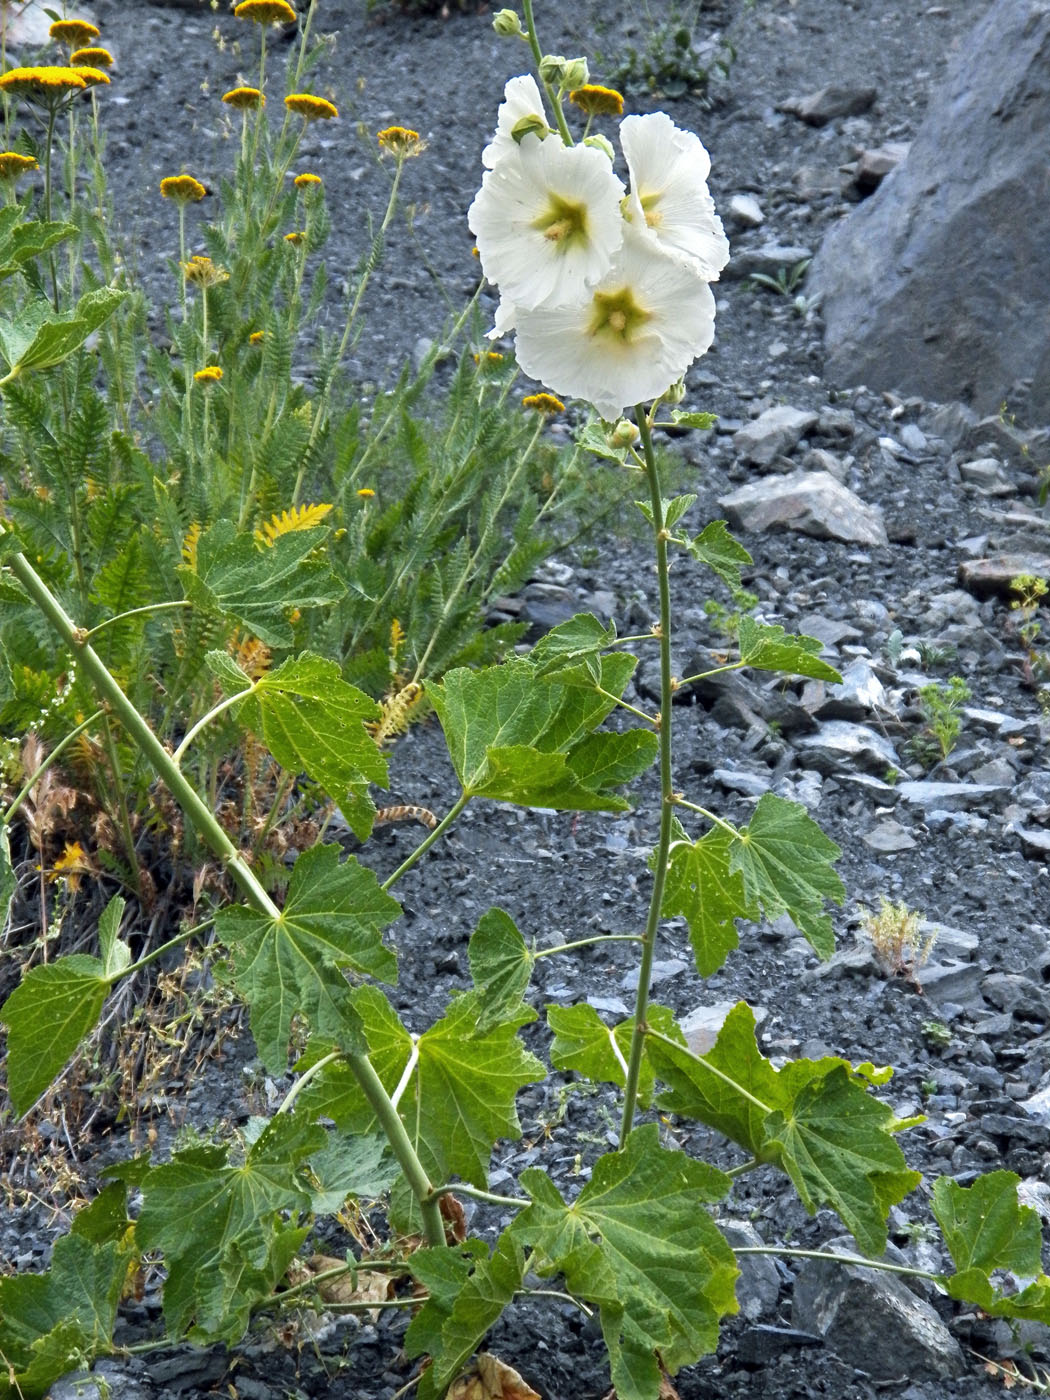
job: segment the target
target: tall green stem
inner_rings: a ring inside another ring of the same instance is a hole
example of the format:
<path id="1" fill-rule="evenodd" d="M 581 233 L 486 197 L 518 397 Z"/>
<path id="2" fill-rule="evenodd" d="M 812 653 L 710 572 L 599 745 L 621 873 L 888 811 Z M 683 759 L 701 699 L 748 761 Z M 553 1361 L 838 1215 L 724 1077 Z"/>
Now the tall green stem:
<path id="1" fill-rule="evenodd" d="M 661 691 L 659 735 L 660 823 L 655 859 L 654 879 L 643 941 L 634 1014 L 634 1028 L 628 1062 L 620 1143 L 622 1149 L 633 1127 L 644 1045 L 648 996 L 666 878 L 674 808 L 672 781 L 672 727 L 671 610 L 666 531 L 664 525 L 662 501 L 649 418 L 639 405 L 635 411 L 640 434 L 651 501 L 659 594 L 659 630 Z"/>
<path id="2" fill-rule="evenodd" d="M 278 923 L 283 916 L 210 809 L 185 777 L 140 713 L 121 688 L 92 647 L 86 642 L 84 630 L 75 624 L 23 554 L 11 554 L 7 561 L 16 578 L 53 628 L 73 650 L 99 695 L 119 719 L 125 730 L 181 807 L 187 819 L 222 862 L 249 905 L 265 917 Z M 422 1211 L 426 1238 L 431 1246 L 444 1246 L 445 1236 L 438 1203 L 430 1182 L 395 1107 L 366 1053 L 346 1052 L 346 1060 L 379 1121 Z"/>

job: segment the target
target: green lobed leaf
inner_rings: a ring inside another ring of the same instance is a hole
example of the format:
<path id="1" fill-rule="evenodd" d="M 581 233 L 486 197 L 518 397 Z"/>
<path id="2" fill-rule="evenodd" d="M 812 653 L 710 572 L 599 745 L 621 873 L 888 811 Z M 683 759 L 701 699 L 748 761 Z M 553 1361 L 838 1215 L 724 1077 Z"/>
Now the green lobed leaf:
<path id="1" fill-rule="evenodd" d="M 0 1009 L 0 1019 L 8 1028 L 7 1080 L 9 1097 L 17 1114 L 24 1115 L 47 1089 L 75 1053 L 82 1040 L 96 1026 L 111 983 L 101 960 L 84 954 L 73 954 L 51 963 L 33 966 Z"/>
<path id="2" fill-rule="evenodd" d="M 790 1093 L 790 1103 L 783 1111 L 772 1114 L 766 1123 L 768 1142 L 765 1151 L 776 1150 L 780 1165 L 786 1170 L 810 1214 L 824 1204 L 837 1211 L 863 1250 L 873 1256 L 881 1255 L 887 1243 L 886 1219 L 890 1209 L 920 1184 L 921 1174 L 907 1169 L 903 1154 L 891 1135 L 902 1126 L 888 1105 L 872 1097 L 851 1073 L 847 1062 L 805 1061 L 790 1062 L 777 1076 Z"/>
<path id="3" fill-rule="evenodd" d="M 468 943 L 468 957 L 473 981 L 481 1008 L 476 1030 L 483 1032 L 498 1024 L 505 1014 L 516 1014 L 530 981 L 535 959 L 509 914 L 494 906 L 482 916 Z"/>
<path id="4" fill-rule="evenodd" d="M 261 738 L 280 765 L 292 771 L 304 771 L 331 796 L 340 802 L 355 784 L 368 781 L 386 787 L 388 764 L 363 724 L 381 714 L 380 707 L 368 696 L 343 680 L 337 663 L 304 652 L 296 659 L 289 659 L 257 680 L 253 693 L 240 708 L 240 720 Z"/>
<path id="5" fill-rule="evenodd" d="M 398 1175 L 398 1167 L 383 1134 L 341 1134 L 330 1130 L 325 1146 L 311 1156 L 309 1162 L 313 1179 L 310 1183 L 311 1209 L 315 1215 L 336 1214 L 349 1198 L 367 1201 L 375 1200 L 389 1190 Z"/>
<path id="6" fill-rule="evenodd" d="M 584 428 L 577 433 L 575 439 L 579 447 L 604 460 L 610 460 L 622 465 L 627 459 L 627 449 L 623 447 L 615 447 L 610 444 L 606 433 L 599 423 L 591 421 L 586 424 Z"/>
<path id="7" fill-rule="evenodd" d="M 707 1164 L 660 1146 L 658 1125 L 648 1123 L 632 1132 L 623 1150 L 599 1157 L 590 1180 L 570 1207 L 565 1203 L 545 1172 L 529 1167 L 519 1179 L 532 1200 L 505 1232 L 535 1250 L 531 1267 L 545 1273 L 563 1273 L 570 1293 L 597 1304 L 610 1357 L 613 1382 L 620 1400 L 654 1400 L 660 1385 L 659 1361 L 671 1374 L 717 1347 L 720 1317 L 738 1311 L 733 1287 L 737 1272 L 734 1255 L 702 1205 L 723 1199 L 730 1187 L 730 1178 Z"/>
<path id="8" fill-rule="evenodd" d="M 521 1004 L 516 1013 L 504 1012 L 498 1024 L 482 1028 L 483 1003 L 475 991 L 456 996 L 443 1017 L 415 1040 L 417 1059 L 399 1103 L 399 1113 L 426 1170 L 437 1183 L 456 1175 L 484 1189 L 493 1145 L 501 1138 L 517 1140 L 521 1132 L 514 1105 L 518 1089 L 545 1078 L 542 1064 L 522 1047 L 517 1029 L 535 1019 L 535 1011 Z M 353 1004 L 362 1024 L 371 1062 L 388 1092 L 393 1092 L 400 1082 L 413 1050 L 413 1040 L 378 987 L 362 986 L 353 992 Z M 336 1064 L 322 1071 L 302 1094 L 303 1112 L 330 1117 L 343 1132 L 375 1132 L 376 1118 L 347 1066 Z"/>
<path id="9" fill-rule="evenodd" d="M 56 1239 L 50 1267 L 45 1273 L 0 1276 L 0 1356 L 5 1364 L 0 1368 L 0 1397 L 24 1400 L 42 1400 L 52 1383 L 73 1368 L 87 1363 L 100 1351 L 109 1349 L 119 1300 L 128 1269 L 129 1254 L 114 1241 L 98 1246 L 82 1235 L 70 1234 Z"/>
<path id="10" fill-rule="evenodd" d="M 427 1250 L 414 1253 L 409 1262 L 414 1278 L 433 1290 L 421 1313 L 409 1327 L 405 1341 L 406 1356 L 429 1354 L 433 1364 L 423 1371 L 417 1391 L 422 1400 L 442 1400 L 451 1384 L 520 1288 L 525 1270 L 524 1253 L 507 1230 L 499 1238 L 491 1257 L 475 1253 L 469 1273 L 449 1270 L 447 1263 L 431 1257 L 444 1251 Z M 455 1279 L 455 1291 L 448 1285 Z"/>
<path id="11" fill-rule="evenodd" d="M 575 1071 L 593 1081 L 608 1082 L 623 1088 L 626 1083 L 625 1064 L 629 1058 L 636 1018 L 625 1019 L 612 1028 L 605 1025 L 595 1008 L 585 1002 L 569 1007 L 550 1005 L 546 1007 L 548 1024 L 554 1036 L 550 1052 L 552 1063 L 556 1068 Z M 671 1009 L 656 1003 L 649 1003 L 645 1020 L 655 1030 L 672 1038 L 682 1038 Z M 654 1075 L 647 1051 L 650 1043 L 647 1039 L 643 1053 L 638 1090 L 639 1105 L 645 1110 L 651 1105 Z"/>
<path id="12" fill-rule="evenodd" d="M 752 1011 L 741 1002 L 730 1012 L 712 1050 L 702 1057 L 655 1040 L 648 1049 L 658 1077 L 670 1087 L 658 1100 L 663 1109 L 701 1120 L 733 1140 L 759 1160 L 778 1164 L 790 1177 L 810 1214 L 825 1205 L 837 1211 L 864 1251 L 875 1256 L 885 1249 L 887 1212 L 920 1182 L 919 1174 L 909 1171 L 893 1134 L 912 1123 L 897 1120 L 889 1106 L 867 1093 L 865 1076 L 839 1057 L 792 1061 L 778 1071 L 757 1049 Z"/>
<path id="13" fill-rule="evenodd" d="M 98 928 L 101 959 L 104 974 L 112 983 L 121 976 L 130 963 L 131 955 L 128 945 L 119 939 L 119 930 L 125 907 L 125 900 L 118 895 L 111 898 L 100 916 Z"/>
<path id="14" fill-rule="evenodd" d="M 316 846 L 300 854 L 293 868 L 283 912 L 275 919 L 242 905 L 224 909 L 216 916 L 218 938 L 232 949 L 233 981 L 251 1007 L 251 1026 L 262 1060 L 272 1072 L 282 1072 L 286 1064 L 292 1017 L 304 1014 L 314 1031 L 331 1036 L 345 1046 L 355 1043 L 357 1025 L 343 968 L 392 982 L 396 977 L 396 957 L 382 942 L 382 930 L 400 914 L 399 903 L 382 890 L 374 873 L 351 858 L 341 863 L 339 846 Z"/>
<path id="15" fill-rule="evenodd" d="M 105 1186 L 89 1204 L 74 1215 L 70 1230 L 72 1234 L 86 1239 L 94 1246 L 123 1240 L 129 1228 L 127 1209 L 127 1187 L 123 1181 L 114 1181 Z"/>
<path id="16" fill-rule="evenodd" d="M 78 349 L 124 299 L 127 293 L 114 288 L 104 287 L 82 294 L 73 312 L 55 313 L 47 301 L 36 302 L 23 309 L 17 321 L 0 321 L 0 352 L 10 366 L 12 374 L 49 368 L 61 362 Z"/>
<path id="17" fill-rule="evenodd" d="M 606 628 L 593 614 L 578 614 L 564 623 L 560 624 L 544 635 L 527 656 L 534 667 L 537 676 L 553 675 L 567 666 L 582 662 L 594 682 L 600 681 L 600 653 L 616 641 L 616 627 L 611 621 Z"/>
<path id="18" fill-rule="evenodd" d="M 973 1269 L 989 1274 L 998 1269 L 1008 1270 L 1026 1278 L 1041 1273 L 1042 1266 L 1040 1221 L 1035 1209 L 1019 1204 L 1017 1194 L 1020 1178 L 1012 1172 L 996 1171 L 981 1176 L 968 1188 L 947 1177 L 940 1177 L 934 1184 L 932 1207 L 957 1271 L 961 1274 Z"/>
<path id="19" fill-rule="evenodd" d="M 841 904 L 845 897 L 845 888 L 831 865 L 842 852 L 809 816 L 803 806 L 767 792 L 759 800 L 749 825 L 740 831 L 730 854 L 730 872 L 742 875 L 746 900 L 752 905 L 760 904 L 766 918 L 772 921 L 786 912 L 820 957 L 827 958 L 834 952 L 834 935 L 830 918 L 824 911 L 825 899 Z"/>
<path id="20" fill-rule="evenodd" d="M 528 657 L 476 671 L 460 669 L 447 673 L 440 685 L 428 683 L 427 692 L 438 714 L 456 773 L 466 793 L 520 804 L 575 810 L 625 810 L 627 802 L 610 791 L 648 767 L 657 748 L 655 736 L 642 732 L 593 734 L 613 707 L 637 663 L 634 657 L 617 654 L 600 659 L 602 695 L 588 686 L 560 684 L 557 680 L 539 684 Z"/>
<path id="21" fill-rule="evenodd" d="M 725 521 L 712 521 L 688 545 L 689 552 L 700 562 L 712 569 L 729 588 L 735 590 L 741 588 L 741 570 L 753 562 L 749 552 L 732 536 Z"/>
<path id="22" fill-rule="evenodd" d="M 790 635 L 779 625 L 761 624 L 752 617 L 745 615 L 740 618 L 738 633 L 741 661 L 752 668 L 787 674 L 803 676 L 838 683 L 842 678 L 839 672 L 819 657 L 824 645 L 817 639 L 804 635 Z"/>
<path id="23" fill-rule="evenodd" d="M 739 942 L 735 924 L 737 918 L 756 919 L 759 912 L 756 905 L 747 898 L 742 874 L 731 869 L 731 853 L 736 839 L 722 827 L 714 827 L 695 843 L 690 842 L 680 823 L 675 818 L 661 909 L 662 917 L 685 916 L 697 967 L 702 976 L 710 976 L 720 968 Z"/>
<path id="24" fill-rule="evenodd" d="M 15 273 L 27 262 L 75 234 L 77 229 L 74 223 L 53 221 L 23 220 L 21 210 L 16 206 L 6 206 L 0 213 L 0 281 Z"/>
<path id="25" fill-rule="evenodd" d="M 424 1355 L 440 1355 L 442 1347 L 442 1329 L 451 1312 L 456 1299 L 466 1284 L 478 1262 L 489 1255 L 483 1240 L 469 1236 L 463 1243 L 455 1246 L 432 1247 L 412 1253 L 408 1261 L 412 1275 L 427 1291 L 428 1297 L 413 1317 L 405 1333 L 405 1354 L 412 1358 Z"/>
<path id="26" fill-rule="evenodd" d="M 678 497 L 661 500 L 663 523 L 665 529 L 671 530 L 698 499 L 697 494 L 686 494 Z M 641 500 L 633 502 L 650 525 L 654 525 L 655 521 L 651 503 Z"/>
<path id="27" fill-rule="evenodd" d="M 326 1130 L 297 1114 L 281 1114 L 271 1120 L 249 1149 L 241 1166 L 229 1165 L 226 1147 L 198 1146 L 176 1153 L 170 1162 L 147 1171 L 141 1183 L 143 1201 L 136 1228 L 136 1242 L 142 1250 L 163 1249 L 167 1274 L 164 1296 L 165 1317 L 172 1332 L 182 1333 L 195 1324 L 201 1337 L 236 1340 L 245 1328 L 249 1303 L 267 1294 L 274 1284 L 273 1270 L 295 1236 L 294 1253 L 304 1233 L 285 1223 L 285 1215 L 305 1215 L 312 1206 L 302 1164 L 326 1145 Z"/>
<path id="28" fill-rule="evenodd" d="M 216 521 L 198 539 L 196 569 L 186 564 L 177 567 L 189 601 L 205 612 L 227 615 L 246 625 L 266 646 L 290 646 L 295 638 L 287 617 L 294 609 L 331 604 L 346 592 L 326 562 L 315 556 L 331 532 L 323 525 L 280 535 L 271 546 L 260 547 L 251 533 L 239 532 L 229 520 Z"/>
<path id="29" fill-rule="evenodd" d="M 204 659 L 206 666 L 220 681 L 226 694 L 230 696 L 249 689 L 253 683 L 251 676 L 244 670 L 228 652 L 216 649 L 206 652 Z"/>

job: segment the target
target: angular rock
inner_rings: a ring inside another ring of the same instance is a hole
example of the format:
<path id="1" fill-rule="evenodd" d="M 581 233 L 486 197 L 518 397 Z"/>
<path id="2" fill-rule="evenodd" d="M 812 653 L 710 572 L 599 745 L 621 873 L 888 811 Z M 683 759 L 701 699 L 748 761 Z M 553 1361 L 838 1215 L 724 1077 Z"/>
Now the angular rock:
<path id="1" fill-rule="evenodd" d="M 979 598 L 996 597 L 1012 599 L 1017 596 L 1011 588 L 1011 581 L 1021 574 L 1031 574 L 1037 577 L 1050 578 L 1050 555 L 1011 553 L 984 558 L 963 561 L 959 564 L 957 574 L 960 584 Z"/>
<path id="2" fill-rule="evenodd" d="M 861 839 L 869 849 L 881 853 L 890 854 L 916 848 L 917 842 L 907 829 L 892 818 L 880 822 Z"/>
<path id="3" fill-rule="evenodd" d="M 891 171 L 907 156 L 911 143 L 890 141 L 876 148 L 865 149 L 858 158 L 853 169 L 852 183 L 857 192 L 863 197 L 871 194 Z"/>
<path id="4" fill-rule="evenodd" d="M 745 530 L 761 530 L 779 527 L 794 529 L 813 536 L 872 546 L 886 546 L 888 540 L 880 509 L 866 504 L 829 474 L 801 472 L 748 484 L 718 501 L 726 512 L 732 527 Z"/>
<path id="5" fill-rule="evenodd" d="M 974 957 L 980 946 L 980 938 L 977 934 L 930 920 L 921 920 L 919 927 L 919 935 L 924 941 L 930 939 L 930 945 L 936 952 L 939 958 L 966 961 Z"/>
<path id="6" fill-rule="evenodd" d="M 1010 400 L 1024 421 L 1045 421 L 1050 414 L 1050 346 L 1045 323 L 1045 290 L 1050 278 L 1050 201 L 1046 196 L 1046 133 L 1050 126 L 1050 7 L 1032 0 L 994 0 L 976 27 L 961 40 L 948 76 L 932 93 L 926 115 L 906 160 L 884 180 L 880 188 L 829 233 L 810 271 L 810 288 L 822 297 L 828 378 L 883 389 L 902 387 L 936 400 L 964 399 L 986 414 L 996 411 L 1007 389 L 1017 390 Z"/>
<path id="7" fill-rule="evenodd" d="M 818 128 L 826 125 L 836 118 L 860 114 L 869 110 L 876 99 L 877 91 L 872 87 L 843 84 L 830 84 L 815 92 L 781 104 L 781 110 L 791 113 L 807 124 Z"/>
<path id="8" fill-rule="evenodd" d="M 791 1320 L 798 1329 L 823 1336 L 826 1344 L 843 1359 L 869 1373 L 875 1380 L 912 1379 L 945 1379 L 961 1375 L 967 1369 L 962 1351 L 932 1307 L 908 1288 L 899 1277 L 860 1266 L 813 1259 L 804 1265 L 795 1284 Z M 839 1252 L 856 1253 L 851 1237 L 841 1237 L 831 1241 L 827 1248 Z"/>
<path id="9" fill-rule="evenodd" d="M 744 1367 L 756 1370 L 762 1370 L 788 1352 L 804 1347 L 823 1346 L 823 1339 L 795 1328 L 780 1327 L 766 1324 L 750 1326 L 741 1333 L 736 1343 L 736 1360 Z"/>
<path id="10" fill-rule="evenodd" d="M 737 194 L 730 199 L 727 212 L 729 220 L 740 227 L 749 228 L 757 227 L 764 223 L 765 217 L 758 200 L 751 194 Z"/>
<path id="11" fill-rule="evenodd" d="M 734 451 L 746 461 L 754 465 L 765 466 L 770 464 L 779 456 L 788 454 L 806 433 L 816 426 L 819 416 L 814 412 L 785 405 L 781 405 L 769 409 L 737 432 L 733 438 Z"/>
<path id="12" fill-rule="evenodd" d="M 676 693 L 684 699 L 694 694 L 718 722 L 729 727 L 746 730 L 756 728 L 763 732 L 771 723 L 784 735 L 815 730 L 817 726 L 813 718 L 791 694 L 782 692 L 776 684 L 768 689 L 734 672 L 722 672 L 696 681 Z M 700 653 L 690 659 L 683 674 L 694 675 L 716 668 L 719 663 L 710 653 Z"/>
<path id="13" fill-rule="evenodd" d="M 866 714 L 883 709 L 887 702 L 885 689 L 869 662 L 864 657 L 857 657 L 841 670 L 842 682 L 838 684 L 827 684 L 825 699 L 816 712 L 822 720 L 836 718 L 858 720 Z"/>
<path id="14" fill-rule="evenodd" d="M 1050 831 L 1039 828 L 1022 828 L 1018 827 L 1017 834 L 1021 843 L 1022 852 L 1026 858 L 1046 860 L 1050 859 Z"/>
<path id="15" fill-rule="evenodd" d="M 729 263 L 720 275 L 722 280 L 742 280 L 758 272 L 775 278 L 781 269 L 789 270 L 812 257 L 813 250 L 803 245 L 794 245 L 770 243 L 759 247 L 734 251 Z"/>
<path id="16" fill-rule="evenodd" d="M 1050 1000 L 1044 990 L 1028 977 L 1018 974 L 996 972 L 988 975 L 981 984 L 982 996 L 999 1010 L 1034 1019 L 1046 1019 L 1050 1012 Z"/>
<path id="17" fill-rule="evenodd" d="M 825 775 L 840 771 L 858 768 L 881 776 L 890 768 L 900 768 L 901 761 L 890 741 L 870 727 L 843 720 L 829 720 L 822 723 L 817 733 L 799 737 L 795 742 L 797 747 L 803 750 L 806 763 Z"/>
<path id="18" fill-rule="evenodd" d="M 939 1005 L 954 1003 L 965 1005 L 980 1001 L 980 986 L 986 969 L 980 965 L 951 959 L 926 963 L 918 972 L 923 992 L 929 1001 Z"/>

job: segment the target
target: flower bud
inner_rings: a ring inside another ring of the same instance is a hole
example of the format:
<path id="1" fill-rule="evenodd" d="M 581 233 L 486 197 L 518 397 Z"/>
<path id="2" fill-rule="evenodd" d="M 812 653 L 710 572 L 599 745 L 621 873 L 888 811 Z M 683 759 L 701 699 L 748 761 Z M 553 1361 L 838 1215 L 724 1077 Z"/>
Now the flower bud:
<path id="1" fill-rule="evenodd" d="M 511 130 L 511 135 L 516 144 L 520 144 L 524 137 L 530 134 L 535 134 L 542 140 L 548 135 L 550 129 L 546 121 L 540 116 L 536 114 L 530 114 L 519 119 L 513 126 Z"/>
<path id="2" fill-rule="evenodd" d="M 589 82 L 589 72 L 586 57 L 568 59 L 559 55 L 546 55 L 541 59 L 540 68 L 541 77 L 545 82 L 562 90 L 583 87 Z"/>
<path id="3" fill-rule="evenodd" d="M 615 160 L 615 152 L 611 142 L 604 135 L 598 134 L 593 134 L 585 138 L 584 145 L 593 147 L 601 151 L 607 156 L 612 164 Z"/>
<path id="4" fill-rule="evenodd" d="M 684 400 L 686 392 L 684 378 L 678 380 L 667 389 L 661 396 L 661 401 L 672 405 L 681 403 Z"/>
<path id="5" fill-rule="evenodd" d="M 502 37 L 525 37 L 520 18 L 516 11 L 512 9 L 506 8 L 497 12 L 493 18 L 492 25 L 496 34 Z"/>
<path id="6" fill-rule="evenodd" d="M 610 446 L 617 449 L 632 447 L 638 441 L 640 434 L 636 424 L 627 419 L 620 419 L 614 426 L 608 435 L 607 440 Z"/>

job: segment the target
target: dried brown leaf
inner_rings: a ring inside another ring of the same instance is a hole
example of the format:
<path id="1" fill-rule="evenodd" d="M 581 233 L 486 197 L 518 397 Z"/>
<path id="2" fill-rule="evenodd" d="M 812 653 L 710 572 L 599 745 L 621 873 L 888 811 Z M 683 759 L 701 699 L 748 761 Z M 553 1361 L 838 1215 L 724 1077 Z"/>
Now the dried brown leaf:
<path id="1" fill-rule="evenodd" d="M 349 1271 L 339 1276 L 321 1281 L 317 1286 L 317 1293 L 324 1302 L 335 1305 L 356 1304 L 387 1301 L 394 1295 L 394 1285 L 391 1276 L 360 1268 L 355 1274 Z M 345 1268 L 345 1259 L 315 1253 L 306 1260 L 295 1259 L 288 1272 L 289 1281 L 294 1284 L 302 1284 L 334 1269 Z M 370 1309 L 369 1313 L 373 1320 L 378 1320 L 380 1309 Z"/>
<path id="2" fill-rule="evenodd" d="M 439 1206 L 440 1214 L 445 1223 L 445 1230 L 446 1242 L 450 1245 L 464 1242 L 467 1236 L 467 1225 L 465 1211 L 461 1202 L 454 1195 L 446 1194 L 439 1197 Z"/>
<path id="3" fill-rule="evenodd" d="M 540 1395 L 527 1384 L 518 1372 L 491 1354 L 480 1352 L 471 1368 L 455 1380 L 446 1395 L 446 1400 L 541 1400 Z"/>

